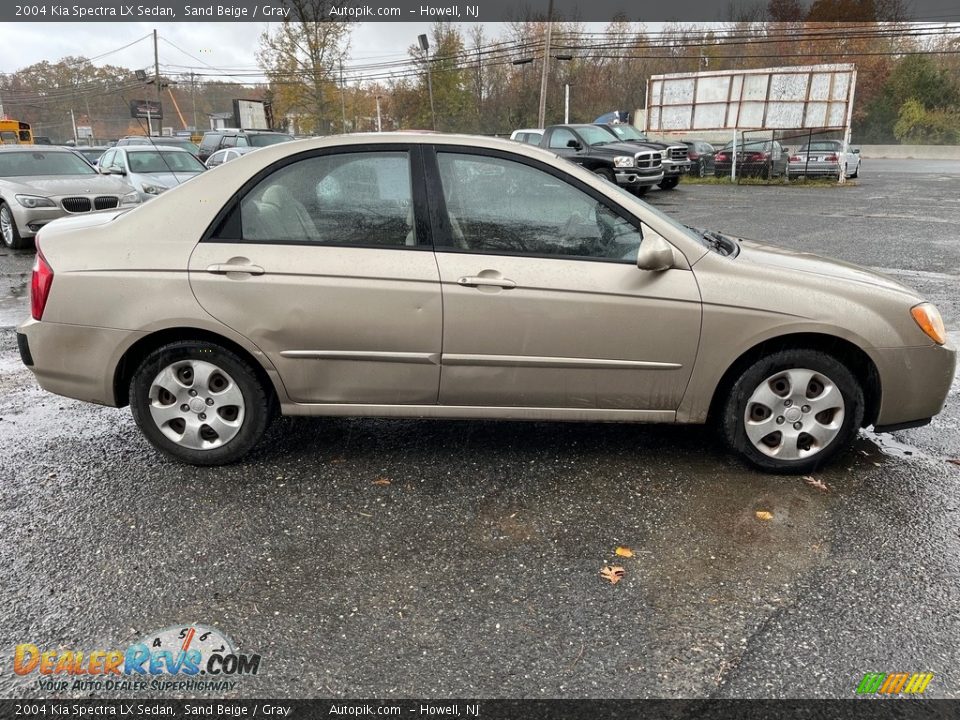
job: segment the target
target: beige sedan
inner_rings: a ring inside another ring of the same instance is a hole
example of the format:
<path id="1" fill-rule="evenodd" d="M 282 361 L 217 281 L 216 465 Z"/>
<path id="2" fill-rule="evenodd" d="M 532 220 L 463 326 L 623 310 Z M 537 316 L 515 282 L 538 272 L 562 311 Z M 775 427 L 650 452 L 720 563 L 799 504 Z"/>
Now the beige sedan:
<path id="1" fill-rule="evenodd" d="M 271 146 L 214 169 L 134 210 L 59 220 L 41 231 L 32 286 L 32 317 L 17 331 L 22 356 L 45 390 L 111 407 L 128 405 L 144 434 L 161 452 L 185 462 L 212 465 L 235 461 L 255 446 L 275 414 L 685 423 L 715 422 L 733 449 L 758 468 L 778 472 L 808 472 L 844 449 L 862 426 L 884 430 L 923 425 L 941 410 L 954 375 L 955 357 L 937 310 L 907 286 L 855 266 L 686 227 L 593 174 L 536 147 L 477 137 L 412 133 L 345 136 Z"/>

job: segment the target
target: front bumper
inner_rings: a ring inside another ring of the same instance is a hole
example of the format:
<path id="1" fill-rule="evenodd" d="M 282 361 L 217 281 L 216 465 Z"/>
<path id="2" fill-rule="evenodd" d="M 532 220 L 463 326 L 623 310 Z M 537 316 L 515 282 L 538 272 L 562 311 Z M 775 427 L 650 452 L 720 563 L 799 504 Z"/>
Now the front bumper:
<path id="1" fill-rule="evenodd" d="M 60 207 L 48 207 L 26 208 L 21 205 L 14 199 L 9 205 L 20 236 L 24 238 L 33 238 L 45 224 L 69 214 Z"/>
<path id="2" fill-rule="evenodd" d="M 618 185 L 629 188 L 644 187 L 651 187 L 661 182 L 664 177 L 664 171 L 659 171 L 654 174 L 641 170 L 623 168 L 615 171 L 616 180 Z"/>
<path id="3" fill-rule="evenodd" d="M 662 159 L 662 166 L 665 177 L 672 177 L 681 175 L 690 171 L 691 167 L 691 163 L 688 161 L 678 161 L 666 159 Z"/>
<path id="4" fill-rule="evenodd" d="M 893 348 L 874 348 L 870 352 L 879 373 L 882 396 L 875 426 L 902 426 L 933 417 L 942 411 L 954 381 L 956 369 L 956 350 L 948 342 L 945 346 L 932 345 L 919 347 Z"/>

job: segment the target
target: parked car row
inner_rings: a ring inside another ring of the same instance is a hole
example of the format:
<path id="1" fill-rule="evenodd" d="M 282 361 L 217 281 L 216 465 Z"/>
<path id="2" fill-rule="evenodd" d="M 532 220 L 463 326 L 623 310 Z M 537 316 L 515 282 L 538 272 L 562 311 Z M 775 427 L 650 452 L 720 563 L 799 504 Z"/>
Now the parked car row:
<path id="1" fill-rule="evenodd" d="M 735 143 L 729 142 L 719 148 L 704 140 L 683 140 L 676 143 L 664 143 L 651 140 L 629 123 L 598 122 L 591 125 L 552 126 L 546 129 L 530 128 L 518 129 L 511 134 L 510 140 L 548 148 L 579 164 L 587 166 L 639 195 L 643 194 L 655 184 L 666 190 L 674 188 L 683 174 L 704 177 L 711 175 L 722 177 L 731 175 Z M 808 176 L 837 177 L 842 166 L 846 178 L 858 178 L 861 165 L 860 151 L 839 140 L 821 140 L 802 145 L 793 154 L 777 140 L 736 142 L 736 169 L 739 176 L 789 179 Z M 654 183 L 640 173 L 624 172 L 640 165 L 628 166 L 623 151 L 618 156 L 612 140 L 660 150 L 663 177 Z M 619 157 L 620 166 L 601 161 L 600 155 Z M 607 131 L 611 137 L 599 136 L 590 127 L 598 127 Z M 549 131 L 565 126 L 566 132 L 559 134 Z M 566 145 L 575 140 L 577 145 Z"/>

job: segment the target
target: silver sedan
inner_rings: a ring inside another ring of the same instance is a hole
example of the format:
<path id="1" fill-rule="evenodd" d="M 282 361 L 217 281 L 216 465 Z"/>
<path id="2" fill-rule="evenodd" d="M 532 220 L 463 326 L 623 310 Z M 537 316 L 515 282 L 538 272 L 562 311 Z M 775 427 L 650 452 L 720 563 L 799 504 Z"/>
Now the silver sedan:
<path id="1" fill-rule="evenodd" d="M 70 149 L 65 148 L 20 145 L 0 148 L 0 233 L 6 246 L 12 248 L 26 248 L 41 227 L 62 216 L 139 204 L 139 196 L 129 184 L 120 178 L 100 177 L 92 166 Z"/>

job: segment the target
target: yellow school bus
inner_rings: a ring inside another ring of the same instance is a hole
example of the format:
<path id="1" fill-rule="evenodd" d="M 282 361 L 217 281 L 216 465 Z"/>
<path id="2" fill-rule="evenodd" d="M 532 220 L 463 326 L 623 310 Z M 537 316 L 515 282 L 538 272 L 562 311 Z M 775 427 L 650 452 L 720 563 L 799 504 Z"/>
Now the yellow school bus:
<path id="1" fill-rule="evenodd" d="M 0 144 L 34 144 L 33 136 L 30 124 L 28 123 L 7 119 L 0 119 Z"/>

